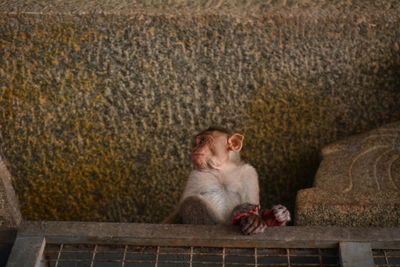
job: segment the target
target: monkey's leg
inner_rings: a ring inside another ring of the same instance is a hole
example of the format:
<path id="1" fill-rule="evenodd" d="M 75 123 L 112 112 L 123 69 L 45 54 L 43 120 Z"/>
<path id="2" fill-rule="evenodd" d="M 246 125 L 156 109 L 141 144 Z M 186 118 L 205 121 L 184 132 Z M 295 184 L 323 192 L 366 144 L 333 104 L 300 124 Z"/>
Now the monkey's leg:
<path id="1" fill-rule="evenodd" d="M 180 217 L 179 216 L 178 211 L 176 211 L 162 221 L 161 224 L 181 224 L 182 222 Z"/>
<path id="2" fill-rule="evenodd" d="M 207 203 L 198 197 L 194 196 L 190 196 L 192 197 L 188 197 L 181 203 L 179 211 L 179 216 L 184 224 L 192 224 L 203 225 L 218 224 L 218 219 L 214 212 L 207 204 Z"/>

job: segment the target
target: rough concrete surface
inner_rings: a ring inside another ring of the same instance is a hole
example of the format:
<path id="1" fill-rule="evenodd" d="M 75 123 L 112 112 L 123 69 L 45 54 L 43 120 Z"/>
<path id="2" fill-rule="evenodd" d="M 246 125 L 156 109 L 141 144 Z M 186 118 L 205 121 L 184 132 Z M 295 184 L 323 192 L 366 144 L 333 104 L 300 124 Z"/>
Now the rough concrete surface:
<path id="1" fill-rule="evenodd" d="M 351 137 L 327 146 L 322 149 L 322 161 L 316 175 L 313 188 L 300 191 L 297 197 L 296 221 L 298 225 L 330 225 L 353 226 L 400 226 L 400 121 L 382 127 L 364 134 Z"/>

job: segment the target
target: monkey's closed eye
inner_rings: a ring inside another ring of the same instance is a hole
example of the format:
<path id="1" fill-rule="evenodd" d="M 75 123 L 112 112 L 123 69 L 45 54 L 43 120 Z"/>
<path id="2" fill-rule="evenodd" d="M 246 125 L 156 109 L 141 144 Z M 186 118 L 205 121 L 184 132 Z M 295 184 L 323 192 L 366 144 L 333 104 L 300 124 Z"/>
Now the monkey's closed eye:
<path id="1" fill-rule="evenodd" d="M 208 141 L 207 137 L 202 136 L 201 138 L 200 136 L 200 140 L 199 138 L 198 144 L 203 145 L 207 143 Z"/>
<path id="2" fill-rule="evenodd" d="M 207 136 L 202 135 L 200 136 L 195 137 L 195 141 L 194 145 L 196 146 L 200 146 L 198 145 L 202 146 L 210 142 L 210 138 Z"/>

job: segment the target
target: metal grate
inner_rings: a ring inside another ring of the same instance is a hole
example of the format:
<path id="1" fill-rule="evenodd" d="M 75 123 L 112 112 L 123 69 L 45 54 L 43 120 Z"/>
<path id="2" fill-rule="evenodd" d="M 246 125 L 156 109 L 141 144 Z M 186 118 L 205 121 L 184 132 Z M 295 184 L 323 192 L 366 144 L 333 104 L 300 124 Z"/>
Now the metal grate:
<path id="1" fill-rule="evenodd" d="M 339 266 L 338 249 L 323 249 L 263 248 L 221 248 L 199 247 L 177 247 L 113 245 L 71 244 L 47 244 L 44 255 L 47 266 L 56 267 L 82 267 L 86 266 L 93 267 L 111 267 L 154 266 L 158 267 L 187 266 L 217 267 L 240 266 L 331 266 Z"/>
<path id="2" fill-rule="evenodd" d="M 375 266 L 384 267 L 400 266 L 400 250 L 390 249 L 375 249 L 373 250 L 373 254 L 374 262 Z"/>

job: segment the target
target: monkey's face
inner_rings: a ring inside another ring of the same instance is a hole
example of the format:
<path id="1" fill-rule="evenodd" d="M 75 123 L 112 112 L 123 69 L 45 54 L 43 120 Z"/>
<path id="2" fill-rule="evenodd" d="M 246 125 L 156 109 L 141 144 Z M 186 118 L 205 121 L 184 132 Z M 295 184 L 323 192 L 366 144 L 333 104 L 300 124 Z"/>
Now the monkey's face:
<path id="1" fill-rule="evenodd" d="M 219 169 L 229 158 L 229 151 L 228 138 L 227 134 L 221 133 L 217 131 L 207 132 L 196 136 L 194 140 L 193 151 L 192 149 L 191 158 L 193 163 L 195 167 L 200 170 L 209 169 Z"/>

